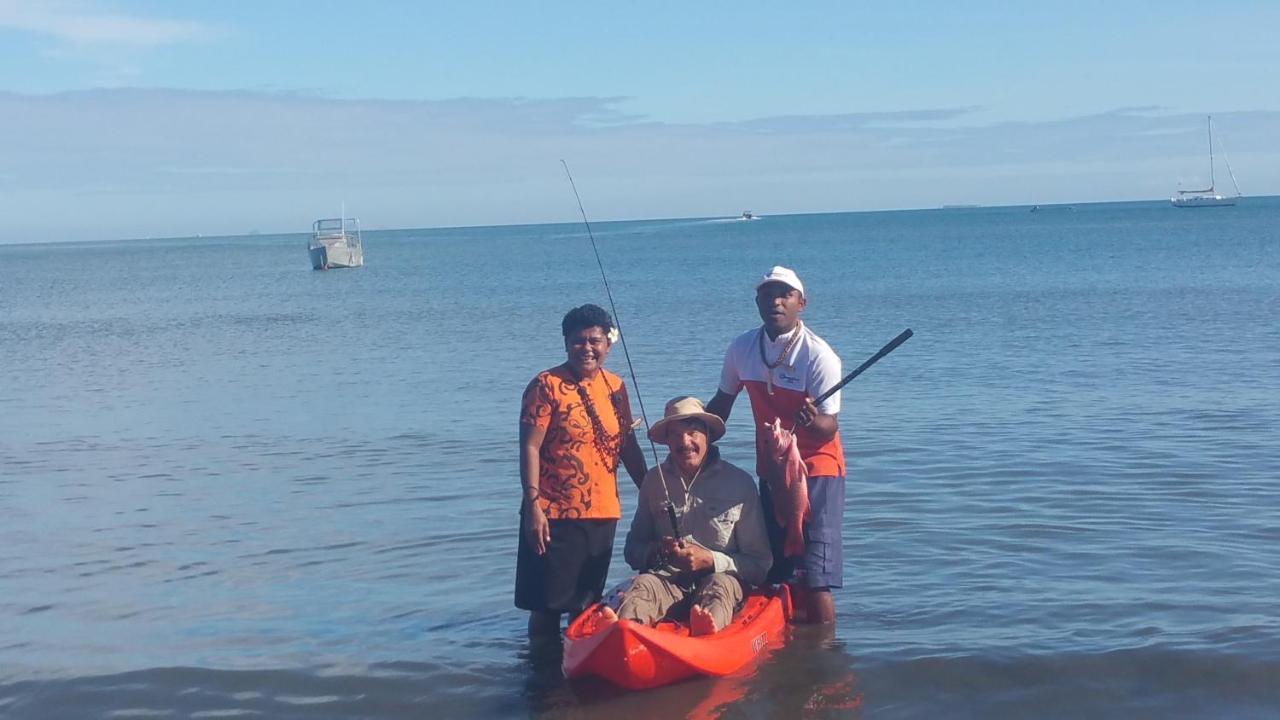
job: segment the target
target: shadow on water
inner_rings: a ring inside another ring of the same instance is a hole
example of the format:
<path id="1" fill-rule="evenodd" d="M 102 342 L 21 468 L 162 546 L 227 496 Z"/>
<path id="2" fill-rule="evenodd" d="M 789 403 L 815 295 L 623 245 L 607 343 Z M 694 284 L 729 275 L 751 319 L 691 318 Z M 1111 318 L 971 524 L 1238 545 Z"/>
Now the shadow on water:
<path id="1" fill-rule="evenodd" d="M 844 644 L 834 637 L 835 627 L 791 626 L 784 641 L 764 658 L 737 674 L 722 678 L 699 678 L 645 691 L 627 691 L 596 678 L 564 680 L 560 668 L 562 647 L 557 640 L 528 645 L 519 654 L 526 673 L 524 694 L 530 716 L 540 718 L 608 717 L 612 720 L 663 718 L 715 719 L 788 717 L 795 718 L 843 718 L 860 716 L 862 697 L 853 668 L 854 659 L 845 652 Z"/>

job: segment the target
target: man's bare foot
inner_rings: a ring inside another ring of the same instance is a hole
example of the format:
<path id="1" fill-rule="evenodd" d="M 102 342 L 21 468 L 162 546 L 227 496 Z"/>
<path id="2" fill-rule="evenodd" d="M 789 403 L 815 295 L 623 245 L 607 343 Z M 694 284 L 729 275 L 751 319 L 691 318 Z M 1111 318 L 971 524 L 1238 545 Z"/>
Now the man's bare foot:
<path id="1" fill-rule="evenodd" d="M 588 632 L 597 632 L 618 621 L 618 617 L 615 611 L 607 605 L 601 605 L 599 609 L 593 612 L 588 620 L 587 624 Z"/>
<path id="2" fill-rule="evenodd" d="M 689 626 L 691 636 L 701 636 L 713 634 L 717 631 L 714 620 L 711 614 L 699 605 L 696 604 L 691 607 L 690 612 Z"/>

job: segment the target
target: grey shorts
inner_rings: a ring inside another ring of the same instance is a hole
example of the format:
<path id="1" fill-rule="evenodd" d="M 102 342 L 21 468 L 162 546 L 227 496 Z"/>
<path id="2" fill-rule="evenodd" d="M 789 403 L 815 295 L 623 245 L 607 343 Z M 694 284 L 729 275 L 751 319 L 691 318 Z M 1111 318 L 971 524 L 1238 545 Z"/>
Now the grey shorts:
<path id="1" fill-rule="evenodd" d="M 807 482 L 811 520 L 804 525 L 805 551 L 803 558 L 786 558 L 782 552 L 785 533 L 774 517 L 772 500 L 766 483 L 760 482 L 762 504 L 774 562 L 767 579 L 770 583 L 799 582 L 810 588 L 840 588 L 843 584 L 843 557 L 842 532 L 845 491 L 845 478 L 835 476 L 809 477 Z"/>

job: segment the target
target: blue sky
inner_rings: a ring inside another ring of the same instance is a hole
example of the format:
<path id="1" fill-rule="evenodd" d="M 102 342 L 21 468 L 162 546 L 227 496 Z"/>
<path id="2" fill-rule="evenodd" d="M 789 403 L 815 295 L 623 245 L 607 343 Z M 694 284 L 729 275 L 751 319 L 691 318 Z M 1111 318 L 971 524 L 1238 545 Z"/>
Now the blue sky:
<path id="1" fill-rule="evenodd" d="M 569 160 L 593 219 L 881 209 L 968 203 L 1012 204 L 1159 198 L 1207 179 L 1202 117 L 1210 112 L 1246 195 L 1280 193 L 1279 3 L 1081 2 L 1014 9 L 1013 3 L 688 3 L 132 2 L 0 0 L 0 180 L 0 210 L 17 220 L 24 241 L 304 230 L 343 201 L 372 228 L 572 221 L 577 211 L 557 160 Z"/>

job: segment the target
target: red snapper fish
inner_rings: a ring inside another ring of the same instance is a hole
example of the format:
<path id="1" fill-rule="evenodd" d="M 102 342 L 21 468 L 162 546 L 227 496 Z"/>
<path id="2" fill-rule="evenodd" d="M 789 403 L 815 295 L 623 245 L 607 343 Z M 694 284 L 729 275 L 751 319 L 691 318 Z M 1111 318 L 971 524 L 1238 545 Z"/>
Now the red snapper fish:
<path id="1" fill-rule="evenodd" d="M 789 557 L 804 555 L 803 522 L 811 518 L 807 487 L 807 473 L 801 457 L 795 433 L 784 429 L 779 418 L 772 422 L 764 424 L 766 448 L 770 459 L 770 471 L 764 479 L 768 483 L 776 521 L 785 529 L 784 556 Z"/>

